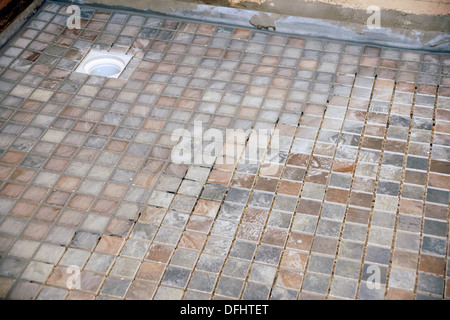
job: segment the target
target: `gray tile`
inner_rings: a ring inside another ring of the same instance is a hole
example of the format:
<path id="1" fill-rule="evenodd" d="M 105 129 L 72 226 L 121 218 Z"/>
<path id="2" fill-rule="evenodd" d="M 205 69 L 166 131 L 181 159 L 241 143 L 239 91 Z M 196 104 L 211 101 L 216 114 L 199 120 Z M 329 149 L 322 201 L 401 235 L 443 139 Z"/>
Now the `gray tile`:
<path id="1" fill-rule="evenodd" d="M 191 279 L 189 283 L 188 289 L 196 290 L 210 293 L 213 291 L 215 284 L 217 280 L 217 275 L 212 274 L 199 271 L 194 271 L 194 272 Z"/>
<path id="2" fill-rule="evenodd" d="M 131 280 L 122 278 L 118 278 L 113 276 L 109 276 L 106 281 L 101 291 L 101 294 L 107 295 L 120 298 L 124 297 L 131 283 Z"/>
<path id="3" fill-rule="evenodd" d="M 237 239 L 234 243 L 232 248 L 230 252 L 230 256 L 233 257 L 242 259 L 247 260 L 251 260 L 253 257 L 254 253 L 256 249 L 256 244 L 254 243 L 238 240 Z"/>
<path id="4" fill-rule="evenodd" d="M 269 296 L 270 291 L 270 287 L 265 285 L 250 282 L 249 281 L 245 287 L 242 298 L 245 300 L 267 300 Z"/>
<path id="5" fill-rule="evenodd" d="M 178 267 L 169 266 L 166 272 L 162 281 L 162 285 L 163 284 L 176 287 L 184 288 L 187 284 L 188 281 L 191 274 L 190 270 Z"/>
<path id="6" fill-rule="evenodd" d="M 327 276 L 319 274 L 308 272 L 305 277 L 303 283 L 302 290 L 304 290 L 317 293 L 326 294 L 328 290 L 330 281 L 330 276 Z"/>
<path id="7" fill-rule="evenodd" d="M 419 272 L 419 274 L 417 286 L 417 290 L 420 291 L 424 292 L 438 295 L 442 296 L 444 288 L 444 278 L 441 276 L 427 273 Z"/>
<path id="8" fill-rule="evenodd" d="M 218 295 L 235 298 L 239 298 L 243 288 L 244 284 L 244 280 L 243 280 L 232 278 L 225 276 L 221 276 L 218 283 L 216 290 L 215 289 L 215 294 Z"/>
<path id="9" fill-rule="evenodd" d="M 84 231 L 79 231 L 75 233 L 74 237 L 71 242 L 70 246 L 75 248 L 79 248 L 83 249 L 92 250 L 99 240 L 100 239 L 100 235 L 95 233 L 92 233 Z"/>

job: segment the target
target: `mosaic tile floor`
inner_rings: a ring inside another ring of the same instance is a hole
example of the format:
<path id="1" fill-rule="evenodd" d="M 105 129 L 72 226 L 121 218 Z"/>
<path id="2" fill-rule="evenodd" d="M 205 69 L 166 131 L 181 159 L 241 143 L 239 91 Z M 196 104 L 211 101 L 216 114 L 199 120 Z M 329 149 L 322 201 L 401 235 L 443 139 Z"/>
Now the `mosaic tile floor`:
<path id="1" fill-rule="evenodd" d="M 48 1 L 0 53 L 0 298 L 11 299 L 441 299 L 450 297 L 449 229 L 450 56 L 297 37 L 263 31 L 189 21 L 140 13 L 81 6 L 82 30 L 66 28 L 67 14 L 65 4 Z M 203 129 L 278 129 L 280 158 L 266 170 L 271 147 L 258 149 L 263 155 L 256 164 L 247 162 L 245 151 L 252 145 L 246 140 L 230 164 L 177 164 L 171 160 L 173 130 L 183 128 L 192 130 L 196 121 L 203 122 Z M 91 48 L 134 54 L 134 58 L 118 80 L 73 72 Z"/>

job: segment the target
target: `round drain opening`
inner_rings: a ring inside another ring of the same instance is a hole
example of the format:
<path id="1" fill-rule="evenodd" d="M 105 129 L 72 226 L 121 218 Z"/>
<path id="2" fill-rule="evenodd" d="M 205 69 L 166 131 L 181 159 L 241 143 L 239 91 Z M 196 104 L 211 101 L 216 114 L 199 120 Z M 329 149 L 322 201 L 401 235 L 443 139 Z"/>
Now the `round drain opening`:
<path id="1" fill-rule="evenodd" d="M 107 77 L 110 77 L 120 73 L 121 69 L 116 66 L 116 65 L 104 63 L 103 63 L 96 65 L 89 70 L 90 75 L 95 75 Z"/>
<path id="2" fill-rule="evenodd" d="M 90 59 L 84 64 L 84 68 L 85 72 L 92 75 L 108 77 L 116 77 L 120 75 L 126 64 L 120 59 L 116 57 L 107 56 L 102 54 L 101 56 L 97 56 Z"/>

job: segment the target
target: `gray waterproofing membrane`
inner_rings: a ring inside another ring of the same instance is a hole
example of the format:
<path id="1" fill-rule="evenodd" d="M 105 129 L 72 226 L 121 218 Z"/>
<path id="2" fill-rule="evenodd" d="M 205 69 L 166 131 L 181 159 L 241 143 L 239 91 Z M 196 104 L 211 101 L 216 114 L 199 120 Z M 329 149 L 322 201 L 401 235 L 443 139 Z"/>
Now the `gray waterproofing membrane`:
<path id="1" fill-rule="evenodd" d="M 261 12 L 243 9 L 205 5 L 201 4 L 181 3 L 174 9 L 169 2 L 161 1 L 155 11 L 150 8 L 141 9 L 142 3 L 138 1 L 130 2 L 127 7 L 114 5 L 110 6 L 101 4 L 105 1 L 97 0 L 76 0 L 72 1 L 60 0 L 54 0 L 57 2 L 73 5 L 78 3 L 96 8 L 104 8 L 136 12 L 160 16 L 173 17 L 217 24 L 250 28 L 264 28 L 269 32 L 296 36 L 321 38 L 360 44 L 376 45 L 395 48 L 443 53 L 450 53 L 450 34 L 436 31 L 425 31 L 383 27 L 371 28 L 357 23 L 341 22 Z M 39 5 L 39 1 L 33 3 L 21 16 L 0 35 L 0 46 L 4 46 L 22 27 Z M 113 4 L 121 1 L 108 1 Z M 185 6 L 189 9 L 181 9 Z"/>
<path id="2" fill-rule="evenodd" d="M 142 10 L 143 5 L 147 1 L 135 1 L 128 3 L 126 7 L 120 6 L 105 6 L 103 0 L 77 0 L 70 2 L 62 0 L 56 2 L 72 4 L 76 3 L 93 5 L 97 7 L 117 8 L 117 10 L 124 10 L 187 19 L 209 23 L 237 26 L 249 28 L 263 27 L 270 32 L 288 35 L 319 38 L 362 44 L 374 45 L 413 50 L 420 50 L 444 53 L 450 52 L 450 34 L 444 32 L 415 30 L 383 27 L 383 11 L 380 12 L 381 18 L 380 28 L 373 28 L 357 23 L 334 21 L 262 12 L 237 8 L 232 8 L 182 2 L 177 2 L 175 7 L 172 2 L 160 1 L 157 6 L 152 7 L 152 1 Z M 444 19 L 442 24 L 445 30 L 445 25 L 449 23 L 444 21 L 447 16 L 438 17 L 434 19 Z M 112 0 L 107 3 L 115 4 L 121 1 Z M 366 13 L 368 19 L 371 13 Z M 259 22 L 255 23 L 251 20 Z"/>

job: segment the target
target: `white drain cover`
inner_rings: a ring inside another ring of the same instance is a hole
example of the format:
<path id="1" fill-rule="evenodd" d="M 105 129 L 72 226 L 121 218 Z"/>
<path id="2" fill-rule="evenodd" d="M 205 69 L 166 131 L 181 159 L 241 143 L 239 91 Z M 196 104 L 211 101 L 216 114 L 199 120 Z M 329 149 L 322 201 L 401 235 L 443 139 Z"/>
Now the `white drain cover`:
<path id="1" fill-rule="evenodd" d="M 118 78 L 124 69 L 131 59 L 133 55 L 129 54 L 127 55 L 118 53 L 94 50 L 91 50 L 88 55 L 84 58 L 79 66 L 79 67 L 74 71 L 92 75 L 108 77 L 113 78 Z"/>

